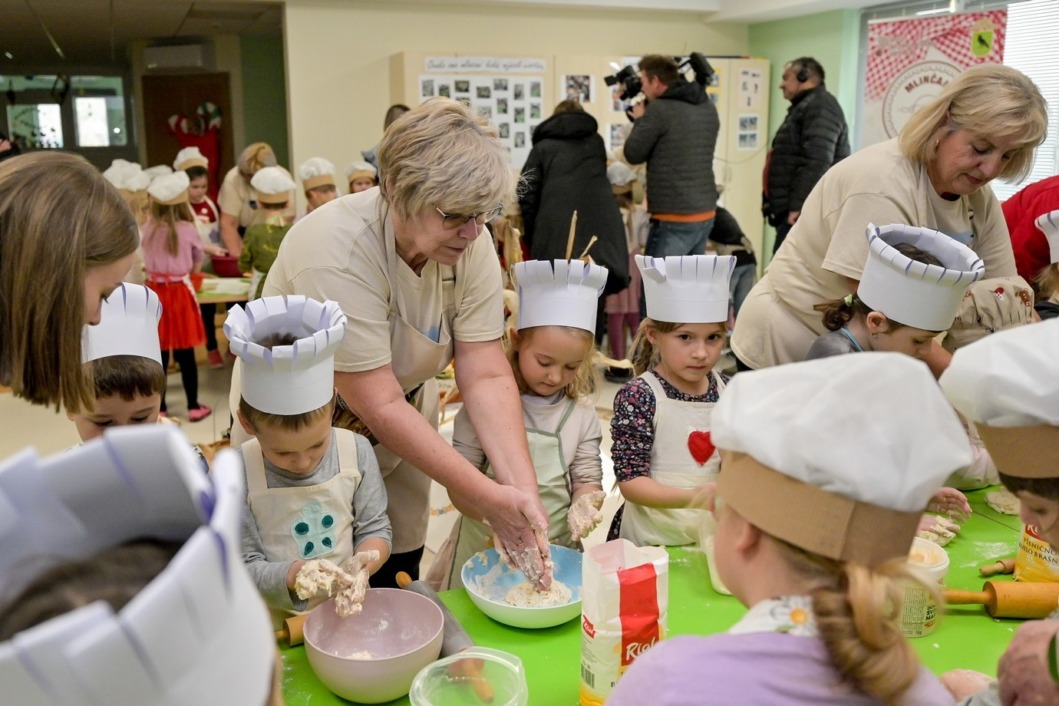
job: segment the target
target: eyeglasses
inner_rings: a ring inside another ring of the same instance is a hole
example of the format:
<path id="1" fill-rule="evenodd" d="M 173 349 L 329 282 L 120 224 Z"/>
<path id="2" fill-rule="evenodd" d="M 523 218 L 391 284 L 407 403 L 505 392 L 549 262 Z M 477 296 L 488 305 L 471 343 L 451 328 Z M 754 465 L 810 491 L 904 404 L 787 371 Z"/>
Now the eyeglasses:
<path id="1" fill-rule="evenodd" d="M 478 213 L 466 214 L 449 214 L 435 206 L 435 210 L 442 216 L 444 227 L 448 229 L 456 229 L 461 227 L 473 219 L 479 225 L 483 225 L 500 215 L 504 207 L 502 203 L 496 207 L 492 209 Z"/>

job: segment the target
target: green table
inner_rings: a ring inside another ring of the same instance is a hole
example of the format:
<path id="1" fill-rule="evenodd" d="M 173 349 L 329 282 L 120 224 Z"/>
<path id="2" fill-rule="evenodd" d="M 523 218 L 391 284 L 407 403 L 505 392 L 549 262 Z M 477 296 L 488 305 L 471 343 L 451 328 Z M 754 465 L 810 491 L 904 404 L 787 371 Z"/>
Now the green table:
<path id="1" fill-rule="evenodd" d="M 524 660 L 532 704 L 571 706 L 577 703 L 580 657 L 580 626 L 577 620 L 546 630 L 524 630 L 499 624 L 479 612 L 462 589 L 445 592 L 441 597 L 478 644 L 510 652 Z M 979 606 L 953 607 L 933 635 L 911 640 L 926 666 L 937 673 L 956 668 L 969 668 L 995 675 L 996 664 L 1020 621 L 991 619 Z M 697 548 L 670 548 L 669 635 L 691 634 L 706 635 L 724 632 L 746 612 L 736 599 L 716 593 L 710 585 L 705 558 Z M 977 574 L 978 566 L 994 559 L 1014 555 L 1021 527 L 1018 519 L 998 514 L 984 505 L 984 490 L 967 494 L 976 513 L 947 548 L 950 558 L 949 587 L 979 590 L 983 581 Z M 350 703 L 333 695 L 312 673 L 303 647 L 281 649 L 284 666 L 283 693 L 288 706 Z M 407 697 L 391 703 L 408 704 Z"/>

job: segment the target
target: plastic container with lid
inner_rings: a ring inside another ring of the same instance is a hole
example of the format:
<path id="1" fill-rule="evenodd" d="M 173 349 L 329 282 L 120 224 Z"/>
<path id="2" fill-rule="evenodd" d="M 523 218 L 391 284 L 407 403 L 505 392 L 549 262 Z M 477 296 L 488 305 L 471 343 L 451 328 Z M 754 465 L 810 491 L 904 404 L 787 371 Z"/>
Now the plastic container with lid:
<path id="1" fill-rule="evenodd" d="M 470 706 L 487 703 L 493 706 L 527 706 L 529 694 L 522 662 L 517 656 L 503 651 L 482 647 L 472 647 L 457 654 L 439 660 L 423 668 L 414 678 L 408 695 L 412 706 Z"/>

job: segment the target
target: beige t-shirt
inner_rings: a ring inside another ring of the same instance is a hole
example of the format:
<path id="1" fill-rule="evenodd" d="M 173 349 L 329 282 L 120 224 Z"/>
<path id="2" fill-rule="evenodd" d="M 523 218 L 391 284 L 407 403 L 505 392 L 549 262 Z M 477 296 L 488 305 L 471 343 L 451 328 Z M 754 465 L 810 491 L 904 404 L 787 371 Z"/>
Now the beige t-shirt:
<path id="1" fill-rule="evenodd" d="M 998 201 L 988 185 L 953 202 L 941 198 L 932 187 L 924 165 L 904 158 L 895 139 L 865 148 L 830 169 L 811 192 L 793 229 L 769 266 L 766 277 L 778 298 L 792 308 L 818 335 L 825 332 L 820 315 L 812 306 L 825 301 L 839 299 L 850 293 L 845 277 L 859 280 L 869 252 L 865 231 L 869 222 L 879 226 L 899 223 L 937 229 L 968 245 L 977 252 L 986 265 L 985 277 L 1014 276 L 1015 262 L 1006 224 Z"/>
<path id="2" fill-rule="evenodd" d="M 217 204 L 223 214 L 239 217 L 239 226 L 246 227 L 254 223 L 255 216 L 258 212 L 258 207 L 254 191 L 247 181 L 241 175 L 237 167 L 233 167 L 224 177 L 218 195 Z M 290 219 L 294 219 L 294 191 L 289 195 L 288 206 L 284 211 L 284 215 Z M 277 167 L 290 178 L 290 174 L 284 167 Z"/>
<path id="3" fill-rule="evenodd" d="M 263 295 L 300 294 L 323 301 L 328 299 L 338 302 L 348 319 L 347 332 L 334 360 L 336 372 L 362 372 L 376 369 L 391 363 L 391 292 L 398 315 L 422 334 L 436 341 L 443 316 L 450 319 L 454 341 L 481 342 L 500 339 L 503 323 L 501 268 L 489 234 L 475 240 L 453 269 L 429 260 L 418 276 L 392 250 L 387 254 L 386 242 L 394 243 L 392 220 L 381 213 L 386 205 L 377 188 L 336 199 L 299 220 L 285 237 L 264 286 Z M 444 290 L 451 287 L 457 296 L 452 311 L 443 311 Z M 389 262 L 396 269 L 396 278 L 391 282 Z"/>

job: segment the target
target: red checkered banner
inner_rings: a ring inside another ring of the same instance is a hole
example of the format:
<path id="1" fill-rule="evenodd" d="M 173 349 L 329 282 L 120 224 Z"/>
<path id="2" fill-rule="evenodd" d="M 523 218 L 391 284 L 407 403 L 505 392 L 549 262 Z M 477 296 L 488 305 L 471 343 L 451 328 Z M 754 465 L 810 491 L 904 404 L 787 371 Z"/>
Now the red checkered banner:
<path id="1" fill-rule="evenodd" d="M 948 82 L 966 68 L 980 63 L 1002 63 L 1006 28 L 1007 10 L 991 11 L 872 22 L 869 26 L 869 50 L 867 66 L 861 141 L 862 146 L 873 144 L 896 136 L 914 112 L 935 97 Z"/>

